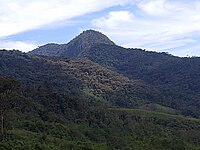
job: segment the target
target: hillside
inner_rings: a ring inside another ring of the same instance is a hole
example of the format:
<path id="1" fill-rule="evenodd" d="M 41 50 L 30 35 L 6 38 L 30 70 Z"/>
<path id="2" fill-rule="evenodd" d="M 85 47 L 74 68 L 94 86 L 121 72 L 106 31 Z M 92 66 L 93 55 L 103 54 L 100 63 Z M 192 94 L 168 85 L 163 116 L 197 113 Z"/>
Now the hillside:
<path id="1" fill-rule="evenodd" d="M 185 115 L 191 115 L 197 117 L 200 115 L 199 111 L 200 105 L 200 101 L 199 97 L 200 93 L 200 58 L 181 58 L 170 55 L 163 53 L 150 52 L 139 49 L 126 49 L 118 46 L 104 45 L 95 45 L 92 49 L 88 55 L 89 59 L 104 66 L 111 68 L 116 71 L 126 76 L 130 79 L 138 80 L 138 79 L 160 90 L 160 91 L 164 96 L 165 94 L 164 103 L 171 107 L 176 109 L 178 108 L 183 110 Z"/>
<path id="2" fill-rule="evenodd" d="M 155 89 L 151 87 L 146 85 L 139 81 L 130 80 L 126 77 L 123 76 L 118 73 L 114 72 L 95 63 L 86 59 L 74 58 L 61 59 L 54 57 L 48 57 L 30 56 L 26 54 L 16 51 L 0 51 L 0 74 L 5 77 L 10 76 L 22 81 L 24 87 L 30 86 L 40 89 L 41 84 L 51 91 L 52 88 L 60 92 L 63 92 L 75 96 L 79 96 L 84 97 L 83 99 L 91 101 L 100 101 L 107 104 L 112 106 L 127 107 L 137 107 L 146 103 L 149 102 L 157 103 L 161 98 L 162 100 L 162 95 Z"/>
<path id="3" fill-rule="evenodd" d="M 33 150 L 38 149 L 49 150 L 75 149 L 80 150 L 84 149 L 99 150 L 132 149 L 143 150 L 200 150 L 200 128 L 199 124 L 200 112 L 200 102 L 199 98 L 200 94 L 200 77 L 200 58 L 180 58 L 164 53 L 149 52 L 141 49 L 127 49 L 116 45 L 104 35 L 98 32 L 89 30 L 84 32 L 67 44 L 48 44 L 37 49 L 27 54 L 19 51 L 12 51 L 0 50 L 0 110 L 1 120 L 0 149 L 4 150 L 11 149 L 28 149 Z"/>
<path id="4" fill-rule="evenodd" d="M 139 80 L 148 86 L 152 87 L 158 91 L 163 97 L 159 101 L 160 105 L 165 105 L 172 108 L 182 110 L 183 115 L 189 115 L 195 117 L 200 117 L 200 110 L 199 112 L 200 104 L 200 58 L 181 58 L 177 57 L 164 53 L 151 52 L 140 49 L 127 49 L 116 45 L 111 42 L 103 35 L 98 32 L 94 31 L 85 31 L 67 44 L 61 45 L 55 45 L 60 47 L 58 48 L 50 47 L 46 45 L 31 52 L 28 54 L 47 55 L 48 57 L 48 52 L 55 52 L 59 53 L 59 55 L 50 54 L 61 57 L 83 57 L 119 73 L 127 77 L 131 80 Z M 79 46 L 84 44 L 88 42 L 88 46 Z M 79 47 L 80 52 L 77 53 L 78 47 Z M 89 38 L 85 38 L 85 42 L 83 37 L 91 37 Z M 100 42 L 95 42 L 98 41 L 97 38 L 98 37 Z M 69 45 L 75 45 L 70 47 Z M 65 47 L 69 47 L 66 50 Z M 102 35 L 99 37 L 98 35 Z"/>
<path id="5" fill-rule="evenodd" d="M 132 149 L 153 150 L 157 149 L 162 150 L 172 150 L 176 149 L 185 150 L 198 150 L 200 147 L 200 132 L 199 119 L 189 118 L 181 116 L 171 115 L 163 113 L 147 111 L 138 109 L 108 108 L 100 103 L 93 105 L 80 98 L 67 95 L 56 91 L 52 89 L 50 93 L 43 85 L 39 90 L 38 88 L 30 90 L 19 87 L 19 82 L 13 79 L 0 77 L 0 97 L 1 103 L 0 108 L 4 108 L 1 106 L 7 106 L 6 110 L 4 132 L 0 134 L 0 150 L 15 149 L 26 149 L 33 150 L 37 149 L 48 150 L 76 149 L 78 150 L 85 149 L 98 150 Z M 10 96 L 11 92 L 16 93 L 14 98 Z M 7 97 L 7 99 L 1 99 Z"/>

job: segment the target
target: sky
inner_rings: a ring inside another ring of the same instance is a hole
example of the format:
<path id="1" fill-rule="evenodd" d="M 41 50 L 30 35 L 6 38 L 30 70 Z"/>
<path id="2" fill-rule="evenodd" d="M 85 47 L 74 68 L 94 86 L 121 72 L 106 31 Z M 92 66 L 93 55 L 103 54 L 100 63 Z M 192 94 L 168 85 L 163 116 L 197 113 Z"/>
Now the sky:
<path id="1" fill-rule="evenodd" d="M 182 57 L 189 56 L 200 56 L 200 0 L 0 0 L 0 49 L 17 49 L 24 52 L 27 52 L 47 43 L 66 43 L 83 31 L 89 29 L 97 30 L 108 36 L 113 41 L 118 45 L 131 48 L 140 48 L 152 51 L 163 52 L 167 52 L 173 55 Z"/>

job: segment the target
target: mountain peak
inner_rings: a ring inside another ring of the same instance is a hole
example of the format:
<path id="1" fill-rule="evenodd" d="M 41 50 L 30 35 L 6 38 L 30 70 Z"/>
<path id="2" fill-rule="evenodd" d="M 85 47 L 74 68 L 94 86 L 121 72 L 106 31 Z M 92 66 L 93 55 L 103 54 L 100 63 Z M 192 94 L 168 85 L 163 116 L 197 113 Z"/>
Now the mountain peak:
<path id="1" fill-rule="evenodd" d="M 98 31 L 93 30 L 89 29 L 91 30 L 86 30 L 81 33 L 73 39 L 68 43 L 66 44 L 47 44 L 36 49 L 28 53 L 31 54 L 41 55 L 52 56 L 66 56 L 71 57 L 82 56 L 86 54 L 91 48 L 93 46 L 97 44 L 105 44 L 110 45 L 114 45 L 116 44 L 112 41 L 105 35 Z"/>
<path id="2" fill-rule="evenodd" d="M 86 30 L 81 33 L 67 44 L 67 48 L 68 50 L 63 52 L 62 55 L 67 56 L 82 56 L 86 54 L 91 48 L 93 46 L 97 44 L 105 44 L 110 45 L 114 45 L 116 44 L 112 41 L 105 35 L 98 31 L 92 30 Z"/>
<path id="3" fill-rule="evenodd" d="M 93 30 L 89 29 L 91 30 L 86 30 L 81 33 L 75 38 L 68 43 L 69 45 L 72 41 L 72 44 L 75 40 L 76 42 L 79 41 L 83 43 L 87 43 L 86 42 L 91 45 L 96 44 L 105 44 L 114 45 L 116 44 L 107 37 L 107 36 L 102 33 L 98 31 Z"/>

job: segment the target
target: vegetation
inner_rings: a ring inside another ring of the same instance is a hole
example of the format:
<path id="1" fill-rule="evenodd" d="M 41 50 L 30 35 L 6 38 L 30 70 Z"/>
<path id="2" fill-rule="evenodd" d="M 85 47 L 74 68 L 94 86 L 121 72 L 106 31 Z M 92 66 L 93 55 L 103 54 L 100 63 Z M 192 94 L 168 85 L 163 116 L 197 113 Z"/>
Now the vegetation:
<path id="1" fill-rule="evenodd" d="M 91 60 L 104 66 L 111 68 L 128 77 L 131 79 L 137 80 L 137 79 L 141 80 L 145 83 L 159 90 L 159 94 L 163 95 L 163 99 L 159 99 L 161 100 L 156 102 L 158 103 L 172 108 L 181 110 L 183 115 L 189 115 L 195 117 L 200 117 L 200 110 L 199 112 L 200 105 L 200 101 L 199 97 L 200 93 L 199 75 L 200 69 L 199 67 L 200 63 L 200 58 L 183 58 L 175 57 L 165 53 L 148 52 L 140 49 L 126 49 L 118 46 L 106 45 L 101 44 L 93 47 L 88 56 Z"/>
<path id="2" fill-rule="evenodd" d="M 29 56 L 25 54 L 19 52 L 13 51 L 1 51 L 0 54 L 1 59 L 0 60 L 0 73 L 4 76 L 13 76 L 17 79 L 22 81 L 22 85 L 26 87 L 31 85 L 41 89 L 41 85 L 45 86 L 49 92 L 53 89 L 55 89 L 60 92 L 66 92 L 74 96 L 82 97 L 87 101 L 93 102 L 100 101 L 105 104 L 113 106 L 126 107 L 137 107 L 149 101 L 153 102 L 163 97 L 155 90 L 151 87 L 146 85 L 139 81 L 129 80 L 128 78 L 121 75 L 90 61 L 86 59 L 74 58 L 54 58 L 34 56 Z"/>
<path id="3" fill-rule="evenodd" d="M 15 106 L 16 100 L 16 91 L 19 86 L 19 82 L 16 81 L 12 79 L 4 79 L 0 77 L 0 107 L 1 126 L 1 135 L 0 139 L 3 140 L 4 140 L 5 136 L 5 127 L 4 129 L 5 122 L 4 124 L 5 117 L 10 109 Z"/>
<path id="4" fill-rule="evenodd" d="M 7 135 L 5 139 L 0 142 L 0 147 L 2 150 L 13 149 L 39 149 L 48 150 L 53 149 L 57 150 L 66 149 L 98 149 L 102 150 L 111 149 L 141 149 L 152 150 L 156 149 L 165 150 L 173 150 L 177 149 L 184 150 L 198 150 L 200 147 L 200 120 L 191 118 L 186 118 L 182 116 L 171 115 L 163 113 L 154 112 L 138 109 L 109 108 L 101 103 L 89 103 L 82 99 L 54 91 L 48 92 L 47 88 L 41 85 L 40 89 L 32 87 L 31 91 L 22 88 L 23 92 L 17 92 L 22 102 L 11 109 L 7 115 L 6 124 Z M 5 81 L 9 79 L 3 79 L 1 83 Z"/>
<path id="5" fill-rule="evenodd" d="M 198 118 L 200 117 L 200 80 L 199 76 L 200 68 L 200 58 L 196 57 L 188 58 L 183 58 L 175 57 L 166 53 L 161 53 L 151 52 L 140 49 L 127 49 L 116 45 L 111 41 L 104 35 L 95 31 L 89 30 L 84 32 L 68 43 L 63 45 L 57 45 L 56 49 L 53 45 L 46 45 L 29 53 L 34 54 L 49 56 L 49 51 L 50 53 L 53 52 L 50 56 L 71 57 L 82 57 L 90 59 L 90 60 L 121 74 L 122 75 L 127 77 L 131 80 L 140 80 L 147 88 L 147 86 L 154 90 L 151 93 L 157 93 L 157 98 L 148 98 L 151 102 L 166 106 L 176 110 L 180 110 L 183 115 L 190 116 Z M 120 90 L 115 98 L 120 97 L 120 95 L 126 96 Z M 56 55 L 52 54 L 56 52 Z"/>
<path id="6" fill-rule="evenodd" d="M 1 122 L 0 145 L 0 150 L 22 150 L 26 149 L 35 150 L 57 150 L 70 149 L 81 150 L 85 149 L 98 150 L 112 150 L 119 149 L 130 150 L 200 150 L 200 127 L 199 72 L 200 58 L 183 58 L 175 57 L 165 53 L 147 52 L 140 49 L 127 49 L 117 46 L 104 35 L 95 31 L 90 30 L 84 32 L 67 44 L 48 44 L 39 48 L 28 54 L 22 53 L 18 51 L 8 51 L 4 50 L 0 51 L 0 108 Z M 38 54 L 38 56 L 34 55 L 29 54 Z"/>

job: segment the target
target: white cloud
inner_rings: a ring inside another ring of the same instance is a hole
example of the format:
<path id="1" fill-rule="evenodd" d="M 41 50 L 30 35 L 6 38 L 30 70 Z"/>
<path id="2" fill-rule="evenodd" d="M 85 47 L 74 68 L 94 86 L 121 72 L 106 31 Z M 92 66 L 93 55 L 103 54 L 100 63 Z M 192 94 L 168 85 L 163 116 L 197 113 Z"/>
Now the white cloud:
<path id="1" fill-rule="evenodd" d="M 184 0 L 180 1 L 164 0 L 142 0 L 140 1 L 136 1 L 134 8 L 138 11 L 132 11 L 133 9 L 129 11 L 113 11 L 108 14 L 107 15 L 93 20 L 92 23 L 95 28 L 107 34 L 115 41 L 120 44 L 125 46 L 138 47 L 149 49 L 155 49 L 159 50 L 170 49 L 174 49 L 178 47 L 182 47 L 193 44 L 198 41 L 197 37 L 200 37 L 200 2 L 196 1 L 188 1 Z M 187 52 L 182 52 L 186 55 L 187 55 Z"/>
<path id="2" fill-rule="evenodd" d="M 108 16 L 99 18 L 98 19 L 94 19 L 92 22 L 93 25 L 100 27 L 104 27 L 104 26 L 110 29 L 118 29 L 119 26 L 124 23 L 130 23 L 132 22 L 133 14 L 127 11 L 113 11 L 109 13 Z"/>
<path id="3" fill-rule="evenodd" d="M 119 5 L 123 6 L 129 3 L 134 0 L 111 0 L 107 1 L 97 0 L 0 0 L 0 39 L 5 39 L 0 41 L 0 49 L 4 48 L 9 49 L 18 49 L 23 51 L 27 51 L 32 49 L 36 47 L 35 44 L 24 41 L 16 41 L 6 40 L 7 37 L 24 31 L 31 30 L 43 27 L 49 27 L 62 24 L 62 22 L 66 22 L 72 18 L 84 15 L 88 13 L 100 11 L 106 8 Z"/>
<path id="4" fill-rule="evenodd" d="M 166 15 L 171 13 L 170 10 L 171 6 L 170 8 L 168 4 L 167 6 L 166 0 L 156 0 L 152 1 L 141 1 L 138 5 L 138 7 L 148 14 L 151 15 Z"/>
<path id="5" fill-rule="evenodd" d="M 21 32 L 57 24 L 61 24 L 61 22 L 67 22 L 67 20 L 93 12 L 97 12 L 110 7 L 119 5 L 124 6 L 129 4 L 129 9 L 125 8 L 120 10 L 112 11 L 105 16 L 97 18 L 92 21 L 93 26 L 98 30 L 100 30 L 111 38 L 117 43 L 125 46 L 138 47 L 149 49 L 156 49 L 160 50 L 167 49 L 177 49 L 177 47 L 184 47 L 191 44 L 196 45 L 200 38 L 200 2 L 196 0 L 192 1 L 186 0 L 177 1 L 173 0 L 110 0 L 106 1 L 98 0 L 34 0 L 0 0 L 0 37 L 5 39 L 0 41 L 0 48 L 7 48 L 11 49 L 13 48 L 27 51 L 30 47 L 35 47 L 34 43 L 19 41 L 12 41 L 6 40 L 6 37 Z"/>
<path id="6" fill-rule="evenodd" d="M 35 29 L 48 24 L 51 23 L 55 22 L 69 19 L 89 13 L 102 10 L 103 9 L 118 5 L 124 5 L 128 3 L 133 0 L 108 0 L 110 1 L 95 0 L 41 0 L 0 0 L 0 37 L 3 37 L 18 33 L 24 31 L 32 29 Z"/>
<path id="7" fill-rule="evenodd" d="M 3 49 L 14 50 L 12 49 L 19 50 L 25 52 L 27 52 L 36 48 L 37 48 L 37 45 L 33 42 L 16 41 L 0 40 L 0 48 Z"/>

